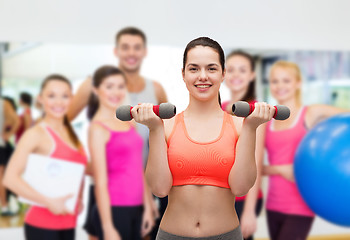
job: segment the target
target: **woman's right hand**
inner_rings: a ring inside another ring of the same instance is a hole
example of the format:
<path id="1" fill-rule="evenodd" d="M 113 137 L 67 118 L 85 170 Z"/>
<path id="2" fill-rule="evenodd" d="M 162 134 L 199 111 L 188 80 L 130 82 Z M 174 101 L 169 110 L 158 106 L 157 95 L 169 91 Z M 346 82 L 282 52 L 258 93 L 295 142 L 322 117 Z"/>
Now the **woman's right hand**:
<path id="1" fill-rule="evenodd" d="M 122 239 L 119 233 L 114 227 L 115 226 L 108 226 L 110 227 L 105 227 L 103 231 L 104 237 L 105 240 L 122 240 Z"/>
<path id="2" fill-rule="evenodd" d="M 162 119 L 157 116 L 153 111 L 153 104 L 147 103 L 142 103 L 132 108 L 131 113 L 135 121 L 144 125 L 145 125 L 151 130 L 155 129 L 161 126 L 163 126 L 163 122 Z"/>
<path id="3" fill-rule="evenodd" d="M 277 166 L 279 172 L 282 177 L 291 182 L 295 182 L 294 173 L 294 168 L 293 164 L 287 164 L 283 165 Z"/>
<path id="4" fill-rule="evenodd" d="M 51 198 L 47 199 L 47 203 L 46 205 L 49 211 L 53 213 L 55 215 L 64 215 L 69 214 L 73 215 L 75 213 L 73 212 L 72 212 L 67 209 L 65 204 L 67 200 L 74 196 L 72 195 L 74 194 L 70 194 L 65 196 L 56 198 Z"/>

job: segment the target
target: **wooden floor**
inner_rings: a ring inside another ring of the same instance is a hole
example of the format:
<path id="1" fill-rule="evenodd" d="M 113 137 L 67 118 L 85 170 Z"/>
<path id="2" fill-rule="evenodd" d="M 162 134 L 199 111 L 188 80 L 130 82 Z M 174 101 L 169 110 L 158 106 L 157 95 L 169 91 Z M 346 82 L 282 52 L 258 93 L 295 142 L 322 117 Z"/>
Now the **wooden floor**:
<path id="1" fill-rule="evenodd" d="M 24 223 L 24 219 L 25 213 L 19 213 L 18 215 L 12 216 L 0 216 L 0 230 L 1 228 L 18 227 L 22 227 Z"/>

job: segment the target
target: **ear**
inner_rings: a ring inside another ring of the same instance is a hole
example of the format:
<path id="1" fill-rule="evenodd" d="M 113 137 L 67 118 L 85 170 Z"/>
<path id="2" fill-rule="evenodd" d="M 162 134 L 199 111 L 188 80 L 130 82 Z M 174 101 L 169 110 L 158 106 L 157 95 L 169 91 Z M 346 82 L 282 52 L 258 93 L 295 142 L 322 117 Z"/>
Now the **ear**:
<path id="1" fill-rule="evenodd" d="M 144 57 L 146 57 L 148 54 L 148 50 L 146 46 L 145 47 L 145 53 Z"/>
<path id="2" fill-rule="evenodd" d="M 96 87 L 92 87 L 92 94 L 95 94 L 93 95 L 98 96 L 97 88 Z"/>
<path id="3" fill-rule="evenodd" d="M 113 51 L 114 55 L 114 56 L 118 58 L 118 53 L 117 46 L 115 46 Z"/>
<path id="4" fill-rule="evenodd" d="M 184 82 L 185 82 L 184 77 L 185 79 L 185 73 L 183 68 L 181 68 L 181 74 Z"/>
<path id="5" fill-rule="evenodd" d="M 222 78 L 223 77 L 221 82 L 223 82 L 225 79 L 226 73 L 226 69 L 225 67 L 222 74 Z"/>
<path id="6" fill-rule="evenodd" d="M 302 82 L 300 81 L 298 81 L 297 84 L 297 89 L 299 89 L 300 90 L 302 86 Z"/>
<path id="7" fill-rule="evenodd" d="M 43 103 L 42 104 L 43 100 L 41 94 L 41 92 L 36 98 L 36 100 L 42 107 Z"/>
<path id="8" fill-rule="evenodd" d="M 256 77 L 256 73 L 254 72 L 252 72 L 250 82 L 254 81 L 254 80 Z"/>

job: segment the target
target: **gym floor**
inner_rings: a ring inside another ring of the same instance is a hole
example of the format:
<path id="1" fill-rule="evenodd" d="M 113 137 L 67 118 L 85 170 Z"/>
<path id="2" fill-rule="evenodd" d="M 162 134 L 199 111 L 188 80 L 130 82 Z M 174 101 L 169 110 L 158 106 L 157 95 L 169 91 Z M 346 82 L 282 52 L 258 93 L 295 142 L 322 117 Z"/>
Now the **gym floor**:
<path id="1" fill-rule="evenodd" d="M 5 216 L 0 216 L 0 240 L 24 240 L 24 235 L 22 225 L 23 227 L 25 213 L 22 212 L 17 215 L 4 217 Z M 350 232 L 344 231 L 344 233 L 330 235 L 326 234 L 322 236 L 309 236 L 308 240 L 350 240 Z M 265 217 L 258 217 L 258 225 L 261 226 L 258 231 L 256 240 L 269 240 L 265 237 L 268 235 Z M 89 240 L 85 232 L 81 227 L 77 227 L 76 234 L 76 240 Z M 322 220 L 317 222 L 318 225 L 323 224 Z"/>

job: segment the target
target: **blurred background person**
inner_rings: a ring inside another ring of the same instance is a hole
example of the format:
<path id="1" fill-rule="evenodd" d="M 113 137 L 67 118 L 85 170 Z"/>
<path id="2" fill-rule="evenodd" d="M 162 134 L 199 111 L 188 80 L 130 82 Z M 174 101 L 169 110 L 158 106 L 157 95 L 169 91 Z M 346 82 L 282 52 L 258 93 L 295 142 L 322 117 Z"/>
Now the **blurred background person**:
<path id="1" fill-rule="evenodd" d="M 222 109 L 231 114 L 232 114 L 232 105 L 238 101 L 245 101 L 253 104 L 256 102 L 255 81 L 255 61 L 253 57 L 246 52 L 238 50 L 230 53 L 226 58 L 226 66 L 225 85 L 229 88 L 231 99 L 222 103 Z M 257 173 L 257 178 L 254 186 L 250 190 L 246 196 L 236 197 L 235 206 L 238 218 L 239 218 L 243 237 L 247 240 L 254 240 L 253 235 L 257 228 L 257 217 L 261 211 L 263 203 L 263 195 L 261 189 L 261 172 L 263 161 L 263 155 L 260 153 L 264 150 L 261 143 L 264 139 L 262 128 L 258 127 L 257 132 L 256 149 Z"/>
<path id="2" fill-rule="evenodd" d="M 72 197 L 71 195 L 55 198 L 46 197 L 38 192 L 22 179 L 22 175 L 25 169 L 29 154 L 35 153 L 76 163 L 86 165 L 87 161 L 85 153 L 79 140 L 69 122 L 66 115 L 70 103 L 72 98 L 72 90 L 71 85 L 67 78 L 61 75 L 49 75 L 43 82 L 41 87 L 39 99 L 44 109 L 45 115 L 42 121 L 34 127 L 24 133 L 17 146 L 10 160 L 4 179 L 4 185 L 20 196 L 21 196 L 45 207 L 32 206 L 27 213 L 25 219 L 25 238 L 28 240 L 45 240 L 49 239 L 66 240 L 73 240 L 75 237 L 75 230 L 77 217 L 82 205 L 82 195 L 80 194 L 75 212 L 70 212 L 65 205 L 66 200 Z"/>
<path id="3" fill-rule="evenodd" d="M 122 29 L 116 34 L 115 43 L 114 54 L 118 60 L 118 67 L 125 75 L 128 80 L 126 84 L 128 92 L 129 101 L 132 106 L 145 102 L 155 104 L 163 103 L 168 101 L 166 94 L 161 84 L 146 78 L 140 75 L 142 62 L 147 55 L 147 39 L 145 33 L 140 29 L 133 27 L 127 27 Z M 74 119 L 87 104 L 92 90 L 92 79 L 88 77 L 82 84 L 75 95 L 70 109 L 68 115 L 70 119 Z M 158 218 L 154 229 L 151 234 L 153 239 L 155 239 L 162 215 L 163 215 L 167 205 L 167 197 L 159 199 L 159 214 L 157 205 L 153 202 L 153 213 L 155 218 Z M 149 148 L 148 143 L 148 137 L 149 133 L 148 128 L 141 124 L 137 124 L 137 129 L 144 141 L 143 148 L 143 163 L 145 167 L 147 161 Z M 88 218 L 92 214 L 88 214 L 84 227 L 90 235 L 96 236 L 93 229 L 89 227 L 91 222 Z M 94 206 L 94 200 L 92 199 L 89 204 L 89 206 Z M 90 192 L 93 192 L 93 187 L 91 187 Z M 93 198 L 92 194 L 89 195 Z"/>
<path id="4" fill-rule="evenodd" d="M 268 155 L 269 165 L 263 166 L 263 174 L 269 177 L 269 182 L 267 200 L 266 204 L 268 227 L 269 233 L 272 240 L 293 240 L 298 239 L 302 240 L 306 239 L 311 229 L 314 219 L 315 214 L 309 208 L 304 201 L 297 188 L 294 177 L 293 163 L 296 150 L 303 137 L 320 121 L 340 113 L 349 112 L 349 110 L 342 109 L 326 105 L 316 104 L 305 106 L 302 103 L 301 94 L 302 78 L 301 71 L 296 63 L 285 61 L 278 61 L 272 65 L 270 72 L 269 79 L 270 92 L 277 101 L 279 105 L 284 105 L 289 107 L 291 113 L 289 119 L 282 121 L 278 121 L 272 120 L 266 124 L 265 137 L 265 144 Z"/>
<path id="5" fill-rule="evenodd" d="M 33 122 L 31 111 L 32 100 L 32 96 L 29 93 L 25 92 L 21 92 L 20 95 L 19 101 L 19 105 L 21 109 L 22 112 L 20 116 L 20 124 L 18 129 L 16 133 L 16 143 L 17 143 L 24 132 L 32 126 Z"/>
<path id="6" fill-rule="evenodd" d="M 124 122 L 115 118 L 115 110 L 124 103 L 127 95 L 127 81 L 124 75 L 118 68 L 111 66 L 101 66 L 94 74 L 92 80 L 93 88 L 93 92 L 90 97 L 88 108 L 88 116 L 91 121 L 89 132 L 89 147 L 92 161 L 94 182 L 95 182 L 95 194 L 97 202 L 92 214 L 93 221 L 99 240 L 108 239 L 112 240 L 121 239 L 140 239 L 150 232 L 154 225 L 154 220 L 151 203 L 151 196 L 150 191 L 146 191 L 143 169 L 143 159 L 142 155 L 143 145 L 143 140 L 136 130 L 134 122 Z"/>
<path id="7" fill-rule="evenodd" d="M 10 142 L 10 138 L 14 135 L 18 128 L 19 124 L 19 119 L 16 112 L 16 108 L 15 104 L 11 98 L 7 98 L 3 97 L 5 98 L 0 98 L 0 193 L 1 215 L 4 216 L 10 216 L 14 214 L 9 207 L 8 200 L 9 200 L 8 196 L 8 192 L 6 188 L 3 184 L 3 179 L 5 170 L 13 151 L 13 147 Z"/>

